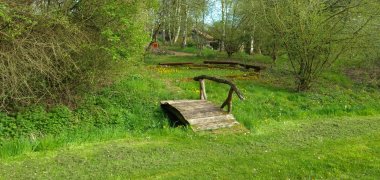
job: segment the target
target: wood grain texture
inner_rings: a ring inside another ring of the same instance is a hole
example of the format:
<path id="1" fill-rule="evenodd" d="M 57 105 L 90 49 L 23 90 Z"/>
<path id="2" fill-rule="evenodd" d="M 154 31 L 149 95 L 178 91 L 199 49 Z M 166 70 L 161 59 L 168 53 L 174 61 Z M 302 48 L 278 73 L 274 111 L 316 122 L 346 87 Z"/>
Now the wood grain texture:
<path id="1" fill-rule="evenodd" d="M 185 124 L 189 124 L 191 128 L 195 131 L 215 130 L 216 129 L 232 127 L 240 124 L 236 120 L 233 115 L 226 112 L 221 109 L 210 102 L 205 100 L 180 100 L 176 101 L 162 101 L 161 106 L 165 111 L 174 115 L 177 119 Z"/>

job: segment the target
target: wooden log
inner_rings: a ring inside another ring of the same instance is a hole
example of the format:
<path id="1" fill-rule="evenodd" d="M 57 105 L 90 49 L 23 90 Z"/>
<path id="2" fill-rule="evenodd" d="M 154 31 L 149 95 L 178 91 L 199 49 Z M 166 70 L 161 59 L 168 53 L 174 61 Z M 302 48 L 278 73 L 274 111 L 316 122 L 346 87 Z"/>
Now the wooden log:
<path id="1" fill-rule="evenodd" d="M 204 64 L 220 64 L 235 65 L 239 65 L 239 62 L 235 61 L 204 61 Z"/>
<path id="2" fill-rule="evenodd" d="M 173 66 L 188 65 L 192 65 L 195 63 L 191 62 L 167 62 L 165 63 L 159 63 L 159 65 L 169 66 Z"/>
<path id="3" fill-rule="evenodd" d="M 246 64 L 245 64 L 242 63 L 238 65 L 242 66 L 247 69 L 254 69 L 255 72 L 259 72 L 264 69 L 266 68 L 263 66 L 254 65 Z"/>
<path id="4" fill-rule="evenodd" d="M 237 61 L 204 61 L 204 64 L 218 64 L 235 65 L 239 65 L 247 69 L 254 69 L 255 72 L 261 72 L 259 71 L 263 70 L 267 68 L 264 66 L 262 66 L 250 64 L 241 63 Z"/>
<path id="5" fill-rule="evenodd" d="M 223 103 L 221 107 L 223 109 L 227 104 L 228 106 L 228 113 L 231 113 L 232 111 L 232 98 L 234 90 L 233 88 L 230 88 L 230 92 L 229 90 L 228 96 L 224 103 Z"/>
<path id="6" fill-rule="evenodd" d="M 207 96 L 206 91 L 205 80 L 203 79 L 201 79 L 199 80 L 200 84 L 200 99 L 203 100 L 207 100 Z"/>
<path id="7" fill-rule="evenodd" d="M 235 92 L 240 99 L 243 100 L 245 99 L 243 95 L 240 90 L 239 90 L 235 84 L 230 81 L 223 79 L 218 78 L 205 75 L 200 75 L 202 76 L 198 76 L 193 79 L 196 81 L 198 81 L 202 79 L 206 79 L 220 83 L 227 84 L 231 86 L 231 87 Z"/>

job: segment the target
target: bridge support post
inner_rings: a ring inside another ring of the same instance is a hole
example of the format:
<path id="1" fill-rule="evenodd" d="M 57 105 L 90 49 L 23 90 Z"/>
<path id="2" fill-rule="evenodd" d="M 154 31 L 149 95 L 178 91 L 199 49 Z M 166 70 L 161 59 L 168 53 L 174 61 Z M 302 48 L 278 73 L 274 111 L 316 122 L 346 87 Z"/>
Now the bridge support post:
<path id="1" fill-rule="evenodd" d="M 201 79 L 199 80 L 200 84 L 200 99 L 203 100 L 207 100 L 206 88 L 205 83 L 205 79 Z"/>
<path id="2" fill-rule="evenodd" d="M 228 108 L 228 113 L 231 113 L 232 111 L 232 100 L 234 89 L 232 88 L 230 88 L 230 90 L 228 94 L 228 96 L 224 103 L 223 103 L 221 107 L 223 109 L 227 104 Z"/>

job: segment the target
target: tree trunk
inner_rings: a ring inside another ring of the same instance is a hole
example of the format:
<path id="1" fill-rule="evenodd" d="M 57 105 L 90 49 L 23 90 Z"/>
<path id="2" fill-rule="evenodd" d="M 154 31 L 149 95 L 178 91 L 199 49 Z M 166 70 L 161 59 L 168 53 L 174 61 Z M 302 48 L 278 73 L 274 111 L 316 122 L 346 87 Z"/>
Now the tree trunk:
<path id="1" fill-rule="evenodd" d="M 166 44 L 166 22 L 165 24 L 166 20 L 165 18 L 167 17 L 164 17 L 163 22 L 164 27 L 163 25 L 162 36 L 163 45 L 164 44 Z"/>
<path id="2" fill-rule="evenodd" d="M 242 43 L 239 49 L 239 52 L 245 52 L 245 47 L 246 49 L 245 44 L 246 43 Z"/>
<path id="3" fill-rule="evenodd" d="M 201 56 L 203 55 L 203 45 L 204 47 L 203 41 L 202 43 L 199 37 L 199 35 L 197 35 L 198 49 L 198 55 Z M 205 11 L 203 8 L 202 13 L 202 32 L 206 31 L 205 30 Z"/>
<path id="4" fill-rule="evenodd" d="M 48 13 L 50 10 L 51 0 L 47 0 L 47 6 L 46 7 Z"/>
<path id="5" fill-rule="evenodd" d="M 177 7 L 176 14 L 178 19 L 177 20 L 177 28 L 178 26 L 174 40 L 174 42 L 175 44 L 178 40 L 181 30 L 181 0 L 177 0 L 177 4 L 178 2 Z"/>
<path id="6" fill-rule="evenodd" d="M 277 59 L 277 53 L 278 49 L 277 51 L 278 47 L 277 49 L 277 43 L 274 43 L 272 48 L 271 59 L 272 57 L 273 64 L 275 64 Z"/>
<path id="7" fill-rule="evenodd" d="M 250 55 L 253 55 L 254 53 L 254 38 L 255 37 L 251 36 L 250 47 L 250 52 L 249 50 Z"/>
<path id="8" fill-rule="evenodd" d="M 171 24 L 171 20 L 170 16 L 171 17 L 169 13 L 169 18 L 168 21 L 169 19 L 168 26 L 168 31 L 169 41 L 171 45 L 173 43 L 172 36 L 171 27 L 172 29 Z"/>
<path id="9" fill-rule="evenodd" d="M 310 89 L 311 79 L 309 75 L 311 72 L 307 72 L 308 70 L 308 68 L 306 66 L 306 62 L 303 60 L 301 60 L 300 67 L 298 74 L 297 80 L 298 79 L 297 85 L 297 89 L 299 92 L 308 90 Z"/>
<path id="10" fill-rule="evenodd" d="M 233 54 L 233 52 L 231 52 L 227 51 L 228 58 L 231 58 Z"/>
<path id="11" fill-rule="evenodd" d="M 189 15 L 188 5 L 186 5 L 185 10 L 185 25 L 183 31 L 183 35 L 182 48 L 186 47 L 187 45 L 187 38 L 188 22 L 188 13 Z"/>
<path id="12" fill-rule="evenodd" d="M 311 84 L 310 80 L 304 78 L 300 78 L 298 83 L 297 88 L 298 92 L 301 92 L 306 91 L 310 89 L 310 84 Z"/>
<path id="13" fill-rule="evenodd" d="M 152 37 L 151 37 L 152 39 L 150 43 L 146 49 L 146 51 L 149 51 L 150 50 L 152 45 L 156 42 L 157 42 L 157 37 L 161 27 L 161 23 L 160 25 L 159 23 L 156 30 L 152 29 Z"/>
<path id="14" fill-rule="evenodd" d="M 254 48 L 255 44 L 255 41 L 254 36 L 255 38 L 256 25 L 253 25 L 253 29 L 252 33 L 250 37 L 250 48 L 249 53 L 250 55 L 254 55 L 254 54 L 255 46 Z"/>
<path id="15" fill-rule="evenodd" d="M 254 53 L 256 53 L 262 55 L 262 49 L 261 45 L 262 47 L 260 39 L 255 39 L 254 42 L 254 51 L 255 49 Z"/>
<path id="16" fill-rule="evenodd" d="M 220 51 L 223 51 L 225 49 L 225 45 L 224 43 L 226 35 L 226 4 L 225 0 L 221 0 L 222 12 L 222 38 L 220 46 Z"/>
<path id="17" fill-rule="evenodd" d="M 151 31 L 151 36 L 153 40 L 154 38 L 154 28 L 152 28 Z"/>

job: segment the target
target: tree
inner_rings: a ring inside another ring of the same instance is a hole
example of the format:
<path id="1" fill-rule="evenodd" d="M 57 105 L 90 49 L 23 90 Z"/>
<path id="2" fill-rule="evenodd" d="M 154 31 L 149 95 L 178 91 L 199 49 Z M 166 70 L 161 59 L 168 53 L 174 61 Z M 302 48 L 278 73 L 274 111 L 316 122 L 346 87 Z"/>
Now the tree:
<path id="1" fill-rule="evenodd" d="M 316 79 L 343 54 L 360 38 L 365 27 L 370 24 L 374 17 L 365 13 L 364 9 L 376 1 L 344 1 L 340 0 L 332 1 L 314 1 L 294 0 L 268 1 L 260 0 L 262 12 L 265 16 L 265 23 L 275 37 L 279 37 L 282 48 L 286 50 L 288 58 L 295 76 L 298 91 L 308 90 L 311 86 L 312 82 Z"/>
<path id="2" fill-rule="evenodd" d="M 198 50 L 198 55 L 201 55 L 204 48 L 204 46 L 206 42 L 203 38 L 200 38 L 200 36 L 194 35 L 200 32 L 206 32 L 206 17 L 209 12 L 209 5 L 210 1 L 208 0 L 187 0 L 189 7 L 189 23 L 189 27 L 191 27 L 191 33 L 193 38 L 193 42 L 196 46 Z"/>
<path id="3" fill-rule="evenodd" d="M 243 44 L 249 35 L 246 31 L 244 24 L 246 23 L 246 15 L 242 13 L 242 8 L 244 5 L 243 1 L 228 1 L 222 0 L 224 4 L 222 8 L 224 12 L 221 21 L 214 23 L 211 29 L 211 33 L 212 33 L 214 37 L 220 40 L 220 50 L 224 50 L 227 54 L 229 58 L 235 53 L 239 51 L 243 45 Z"/>
<path id="4" fill-rule="evenodd" d="M 187 41 L 188 31 L 188 27 L 189 11 L 189 5 L 188 5 L 186 0 L 184 0 L 185 2 L 185 6 L 184 4 L 185 8 L 184 7 L 185 18 L 183 32 L 182 39 L 182 43 L 181 47 L 183 48 L 187 46 Z"/>
<path id="5" fill-rule="evenodd" d="M 221 42 L 219 43 L 221 43 L 220 47 L 220 51 L 223 51 L 225 48 L 226 29 L 227 9 L 227 4 L 226 0 L 221 0 L 221 21 L 222 27 L 221 25 L 222 31 Z"/>
<path id="6" fill-rule="evenodd" d="M 187 46 L 187 36 L 188 38 L 190 28 L 194 28 L 203 29 L 205 23 L 200 23 L 203 16 L 203 22 L 206 13 L 207 13 L 208 0 L 161 0 L 159 10 L 157 14 L 157 21 L 162 25 L 161 29 L 163 42 L 169 40 L 171 44 L 176 43 L 182 38 L 181 47 Z"/>

